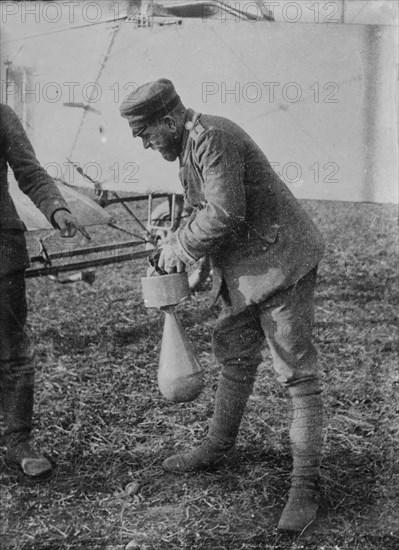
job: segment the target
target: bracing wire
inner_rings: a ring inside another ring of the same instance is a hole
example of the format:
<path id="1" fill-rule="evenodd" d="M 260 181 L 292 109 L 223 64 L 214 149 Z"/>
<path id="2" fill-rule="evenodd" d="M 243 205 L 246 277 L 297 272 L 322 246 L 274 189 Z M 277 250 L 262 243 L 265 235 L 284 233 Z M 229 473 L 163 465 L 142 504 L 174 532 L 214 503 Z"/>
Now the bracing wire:
<path id="1" fill-rule="evenodd" d="M 121 28 L 122 24 L 129 16 L 125 14 L 120 20 L 116 27 L 112 30 L 110 41 L 108 46 L 105 52 L 95 79 L 95 82 L 98 83 L 103 71 L 114 43 L 117 35 Z M 73 155 L 76 145 L 78 139 L 84 123 L 88 110 L 84 108 L 82 115 L 81 120 L 70 151 L 69 158 L 73 158 Z M 90 104 L 92 98 L 94 93 L 94 87 L 88 99 L 87 104 Z"/>
<path id="2" fill-rule="evenodd" d="M 57 30 L 44 32 L 32 35 L 27 36 L 22 38 L 15 38 L 7 39 L 6 44 L 10 42 L 24 41 L 35 38 L 39 38 L 43 36 L 52 35 L 67 32 L 79 29 L 110 23 L 114 23 L 126 19 L 126 16 L 121 16 L 121 17 L 105 20 L 100 21 L 93 23 L 89 23 L 81 25 L 77 25 L 63 28 Z"/>

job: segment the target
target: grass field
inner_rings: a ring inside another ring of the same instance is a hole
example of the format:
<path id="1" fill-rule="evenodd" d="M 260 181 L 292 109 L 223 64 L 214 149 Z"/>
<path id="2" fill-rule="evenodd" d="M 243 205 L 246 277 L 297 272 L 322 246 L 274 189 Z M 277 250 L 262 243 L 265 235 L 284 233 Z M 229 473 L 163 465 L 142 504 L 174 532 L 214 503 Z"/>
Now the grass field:
<path id="1" fill-rule="evenodd" d="M 323 463 L 323 505 L 316 526 L 295 540 L 277 536 L 275 528 L 289 489 L 290 457 L 286 422 L 287 396 L 275 380 L 269 356 L 262 365 L 239 435 L 237 460 L 217 471 L 179 477 L 163 472 L 160 461 L 174 451 L 196 444 L 205 436 L 219 370 L 211 356 L 211 331 L 219 306 L 210 306 L 208 292 L 198 293 L 180 309 L 180 316 L 206 371 L 206 390 L 195 403 L 170 404 L 158 392 L 156 374 L 163 320 L 161 313 L 143 308 L 139 278 L 147 268 L 144 260 L 98 269 L 94 284 L 60 285 L 47 278 L 28 280 L 29 329 L 38 356 L 35 435 L 57 465 L 51 479 L 34 484 L 1 464 L 1 549 L 10 550 L 121 550 L 132 540 L 131 548 L 146 550 L 236 550 L 245 549 L 390 550 L 399 549 L 399 399 L 397 320 L 397 227 L 395 206 L 307 201 L 303 203 L 326 236 L 327 252 L 320 269 L 316 308 L 315 340 L 319 351 L 326 409 Z M 101 237 L 93 230 L 94 242 Z"/>

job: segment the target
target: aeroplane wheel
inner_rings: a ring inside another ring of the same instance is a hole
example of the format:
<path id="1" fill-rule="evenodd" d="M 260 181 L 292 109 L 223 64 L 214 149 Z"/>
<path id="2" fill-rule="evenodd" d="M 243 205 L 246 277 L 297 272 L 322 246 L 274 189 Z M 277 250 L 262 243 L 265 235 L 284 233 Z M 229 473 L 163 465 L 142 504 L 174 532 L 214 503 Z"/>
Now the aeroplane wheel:
<path id="1" fill-rule="evenodd" d="M 153 211 L 151 217 L 151 223 L 152 227 L 147 227 L 151 233 L 153 242 L 147 247 L 155 248 L 161 245 L 167 234 L 167 229 L 161 229 L 170 224 L 170 213 L 169 202 L 165 201 L 158 205 Z M 194 291 L 203 290 L 210 286 L 211 280 L 211 272 L 210 263 L 208 258 L 203 258 L 187 269 L 190 290 Z M 160 227 L 156 230 L 154 226 Z"/>

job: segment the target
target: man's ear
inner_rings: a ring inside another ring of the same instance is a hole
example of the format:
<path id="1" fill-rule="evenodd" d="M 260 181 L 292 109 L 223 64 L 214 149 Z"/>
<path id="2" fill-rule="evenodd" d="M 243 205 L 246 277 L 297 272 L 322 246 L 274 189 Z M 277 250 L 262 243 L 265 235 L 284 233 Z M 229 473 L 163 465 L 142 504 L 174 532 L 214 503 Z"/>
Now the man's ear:
<path id="1" fill-rule="evenodd" d="M 176 122 L 173 117 L 172 117 L 168 115 L 163 118 L 163 120 L 164 124 L 168 126 L 170 130 L 176 132 L 177 130 L 177 126 Z"/>

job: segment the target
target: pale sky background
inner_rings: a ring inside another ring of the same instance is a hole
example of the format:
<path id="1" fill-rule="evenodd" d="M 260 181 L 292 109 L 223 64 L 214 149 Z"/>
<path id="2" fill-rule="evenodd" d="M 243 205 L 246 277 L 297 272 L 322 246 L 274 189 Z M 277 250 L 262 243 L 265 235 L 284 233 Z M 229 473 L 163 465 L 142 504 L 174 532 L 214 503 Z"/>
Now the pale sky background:
<path id="1" fill-rule="evenodd" d="M 35 93 L 24 94 L 31 103 L 32 139 L 40 159 L 54 176 L 72 177 L 66 156 L 86 167 L 107 186 L 128 190 L 180 190 L 176 166 L 167 164 L 154 153 L 143 150 L 139 140 L 132 141 L 125 121 L 119 116 L 118 105 L 133 86 L 160 77 L 171 77 L 185 103 L 199 111 L 227 116 L 242 125 L 254 137 L 297 197 L 388 202 L 397 202 L 397 26 L 398 2 L 385 0 L 264 1 L 264 5 L 272 10 L 277 23 L 227 20 L 221 10 L 213 20 L 185 19 L 182 25 L 139 27 L 133 22 L 119 23 L 112 20 L 126 11 L 127 2 L 4 2 L 0 4 L 2 40 L 1 78 L 3 97 L 5 86 L 4 60 L 31 70 Z M 64 106 L 69 101 L 87 103 L 92 81 L 98 84 L 101 98 L 88 104 L 98 111 L 84 115 L 82 109 Z M 253 12 L 257 7 L 255 2 L 233 0 L 229 5 Z M 270 83 L 274 83 L 275 97 L 270 97 Z M 81 183 L 76 172 L 72 171 L 74 183 Z M 9 95 L 10 105 L 19 98 Z"/>

